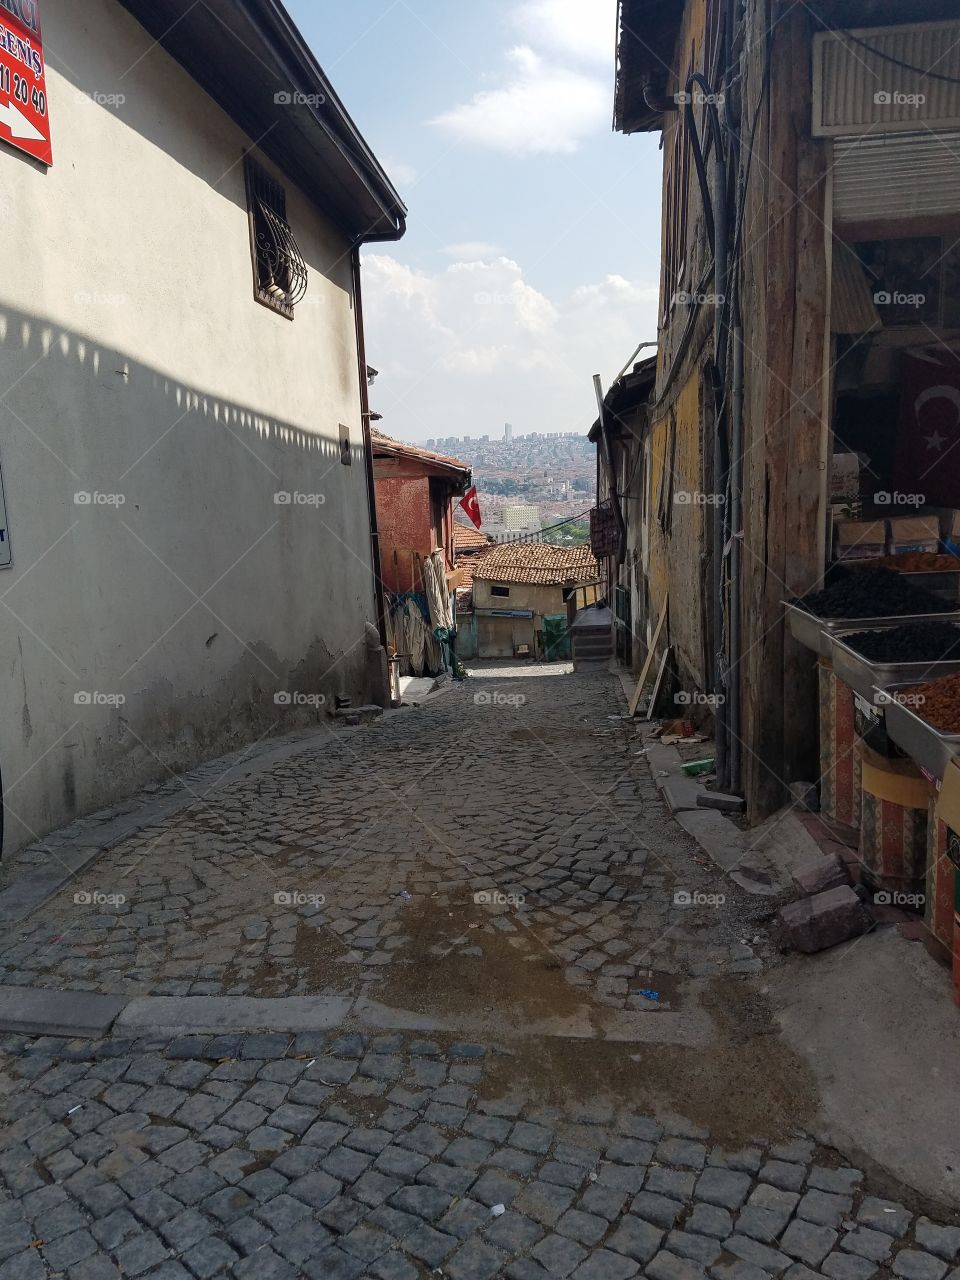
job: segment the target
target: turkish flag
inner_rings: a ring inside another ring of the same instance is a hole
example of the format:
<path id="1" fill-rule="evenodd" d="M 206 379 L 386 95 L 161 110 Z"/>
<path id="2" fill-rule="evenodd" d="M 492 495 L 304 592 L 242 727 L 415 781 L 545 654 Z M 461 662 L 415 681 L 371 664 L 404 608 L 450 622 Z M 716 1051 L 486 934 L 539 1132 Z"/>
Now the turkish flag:
<path id="1" fill-rule="evenodd" d="M 935 359 L 921 359 L 907 355 L 903 356 L 901 404 L 895 477 L 897 489 L 903 492 L 923 494 L 929 505 L 954 507 L 960 504 L 960 360 L 938 352 Z"/>
<path id="2" fill-rule="evenodd" d="M 462 507 L 471 521 L 478 530 L 481 528 L 482 520 L 476 484 L 467 491 L 458 505 Z"/>

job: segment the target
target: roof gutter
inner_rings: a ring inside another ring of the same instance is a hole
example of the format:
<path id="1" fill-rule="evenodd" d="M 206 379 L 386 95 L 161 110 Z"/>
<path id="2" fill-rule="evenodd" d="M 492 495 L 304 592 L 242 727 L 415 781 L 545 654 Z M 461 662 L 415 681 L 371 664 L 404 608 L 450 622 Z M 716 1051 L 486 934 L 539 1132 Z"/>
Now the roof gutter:
<path id="1" fill-rule="evenodd" d="M 304 91 L 319 84 L 322 88 L 326 106 L 332 107 L 345 138 L 324 118 L 321 108 L 311 104 L 309 108 L 316 123 L 360 176 L 385 215 L 395 223 L 394 230 L 358 236 L 358 243 L 377 239 L 394 240 L 401 238 L 406 228 L 406 210 L 401 198 L 357 128 L 342 102 L 280 0 L 233 0 L 237 6 L 260 33 L 282 63 L 291 85 Z"/>

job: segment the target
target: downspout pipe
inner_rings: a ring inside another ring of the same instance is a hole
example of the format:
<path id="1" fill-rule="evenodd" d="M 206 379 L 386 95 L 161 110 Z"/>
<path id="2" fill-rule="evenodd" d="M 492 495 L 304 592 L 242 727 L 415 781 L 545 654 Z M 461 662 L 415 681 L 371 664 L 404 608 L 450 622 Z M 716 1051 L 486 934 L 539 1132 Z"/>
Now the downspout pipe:
<path id="1" fill-rule="evenodd" d="M 626 526 L 617 486 L 612 443 L 610 436 L 605 408 L 601 375 L 597 374 L 592 377 L 598 405 L 599 415 L 600 434 L 603 442 L 609 492 L 618 530 L 617 569 L 622 566 L 626 553 Z"/>
<path id="2" fill-rule="evenodd" d="M 371 415 L 367 374 L 365 334 L 363 314 L 360 248 L 365 243 L 394 242 L 402 238 L 406 231 L 406 218 L 404 210 L 398 209 L 394 211 L 395 225 L 390 231 L 360 233 L 353 242 L 350 253 L 358 363 L 364 460 L 369 514 L 372 568 L 375 586 L 375 604 L 380 642 L 386 652 L 387 646 L 386 605 L 377 514 L 371 431 Z"/>
<path id="3" fill-rule="evenodd" d="M 380 642 L 386 652 L 387 644 L 386 605 L 382 569 L 376 502 L 371 429 L 371 421 L 363 315 L 360 254 L 359 246 L 355 245 L 351 252 L 357 351 L 359 366 L 360 398 L 365 474 L 369 513 L 369 528 L 371 548 L 371 563 L 375 587 L 375 604 Z"/>
<path id="4" fill-rule="evenodd" d="M 739 795 L 742 784 L 741 723 L 741 578 L 742 556 L 742 491 L 744 391 L 744 348 L 742 323 L 737 303 L 733 328 L 732 390 L 731 401 L 730 496 L 730 616 L 729 647 L 730 655 L 728 688 L 729 710 L 728 720 L 730 740 L 730 789 Z"/>
<path id="5" fill-rule="evenodd" d="M 723 567 L 727 513 L 719 495 L 726 494 L 728 474 L 723 444 L 724 422 L 726 413 L 727 338 L 724 311 L 729 272 L 729 223 L 727 197 L 728 175 L 715 95 L 707 79 L 698 73 L 687 79 L 685 115 L 688 127 L 687 133 L 700 186 L 706 230 L 712 243 L 715 288 L 714 351 L 714 390 L 716 402 L 712 464 L 714 493 L 711 527 L 712 556 L 711 567 L 711 643 L 714 655 L 712 678 L 716 697 L 715 710 L 717 770 L 722 786 L 729 786 L 729 731 L 726 687 L 728 675 L 725 644 Z M 701 142 L 697 132 L 692 97 L 693 88 L 699 88 L 708 99 L 706 115 L 712 133 L 713 149 L 714 188 L 711 196 Z"/>

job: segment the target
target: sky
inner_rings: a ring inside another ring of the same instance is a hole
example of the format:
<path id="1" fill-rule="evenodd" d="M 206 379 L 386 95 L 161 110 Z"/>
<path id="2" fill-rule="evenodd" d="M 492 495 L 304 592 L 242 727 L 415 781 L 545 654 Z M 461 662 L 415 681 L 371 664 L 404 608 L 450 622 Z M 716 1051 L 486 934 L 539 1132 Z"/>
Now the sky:
<path id="1" fill-rule="evenodd" d="M 287 0 L 288 9 L 410 210 L 405 239 L 364 249 L 364 298 L 368 362 L 379 370 L 371 405 L 384 416 L 379 428 L 403 440 L 501 434 L 508 421 L 516 433 L 587 430 L 597 414 L 591 376 L 600 373 L 606 385 L 621 371 L 639 342 L 655 339 L 660 247 L 660 157 L 657 134 L 626 137 L 612 132 L 617 0 L 384 0 Z"/>

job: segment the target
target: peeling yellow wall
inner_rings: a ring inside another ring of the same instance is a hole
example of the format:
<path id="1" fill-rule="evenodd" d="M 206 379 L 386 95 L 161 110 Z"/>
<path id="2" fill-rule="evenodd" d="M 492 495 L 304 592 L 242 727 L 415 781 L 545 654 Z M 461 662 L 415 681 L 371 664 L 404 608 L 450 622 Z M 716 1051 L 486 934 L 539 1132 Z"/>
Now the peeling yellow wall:
<path id="1" fill-rule="evenodd" d="M 653 423 L 650 437 L 653 474 L 648 581 L 651 605 L 648 626 L 654 628 L 670 587 L 669 635 L 682 679 L 692 677 L 696 687 L 707 688 L 703 610 L 705 594 L 704 575 L 707 568 L 704 539 L 713 508 L 704 499 L 701 455 L 703 435 L 699 369 L 693 370 L 670 411 Z M 664 490 L 671 500 L 667 512 L 668 528 L 661 528 L 660 513 Z M 672 454 L 672 491 L 669 473 Z"/>

